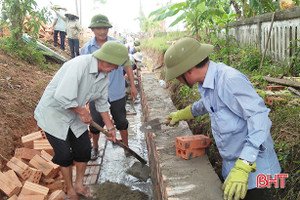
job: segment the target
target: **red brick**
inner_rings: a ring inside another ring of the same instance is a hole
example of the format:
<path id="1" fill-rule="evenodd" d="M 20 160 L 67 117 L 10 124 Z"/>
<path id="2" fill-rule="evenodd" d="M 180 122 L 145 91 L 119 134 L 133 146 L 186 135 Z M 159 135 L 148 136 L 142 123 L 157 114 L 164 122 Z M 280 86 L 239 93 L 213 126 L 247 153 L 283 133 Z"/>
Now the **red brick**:
<path id="1" fill-rule="evenodd" d="M 285 86 L 281 86 L 277 85 L 278 86 L 272 85 L 270 85 L 266 87 L 266 90 L 271 91 L 279 91 L 285 88 Z"/>
<path id="2" fill-rule="evenodd" d="M 23 186 L 21 182 L 16 174 L 13 170 L 9 170 L 5 172 L 4 173 L 6 177 L 7 177 L 12 181 L 19 187 L 21 188 Z"/>
<path id="3" fill-rule="evenodd" d="M 33 149 L 40 150 L 44 150 L 49 153 L 49 154 L 53 156 L 54 154 L 54 152 L 52 147 L 47 139 L 43 139 L 41 140 L 37 140 L 33 141 Z"/>
<path id="4" fill-rule="evenodd" d="M 38 170 L 34 168 L 30 168 L 31 172 L 31 174 L 27 180 L 33 183 L 37 183 L 37 184 L 39 183 L 42 176 L 42 171 L 40 170 Z"/>
<path id="5" fill-rule="evenodd" d="M 185 159 L 189 160 L 189 159 L 204 155 L 205 153 L 205 148 L 193 149 L 189 149 L 183 150 L 179 148 L 176 148 L 176 155 Z"/>
<path id="6" fill-rule="evenodd" d="M 35 155 L 30 161 L 29 164 L 37 169 L 42 171 L 43 174 L 47 177 L 52 177 L 52 172 L 53 174 L 54 169 L 52 165 L 47 162 L 49 161 L 47 161 L 40 156 L 39 155 Z"/>
<path id="7" fill-rule="evenodd" d="M 281 102 L 285 100 L 284 98 L 278 97 L 266 97 L 265 100 L 265 104 L 272 106 L 274 103 L 274 101 L 278 101 Z"/>
<path id="8" fill-rule="evenodd" d="M 48 199 L 49 200 L 63 200 L 65 195 L 65 193 L 61 190 L 57 190 L 52 193 L 51 194 Z"/>
<path id="9" fill-rule="evenodd" d="M 14 183 L 14 181 L 10 180 L 10 178 L 6 176 L 6 175 L 1 172 L 0 173 L 0 190 L 1 190 L 9 197 L 14 196 L 12 195 L 18 194 L 21 188 Z"/>
<path id="10" fill-rule="evenodd" d="M 210 138 L 204 135 L 190 135 L 192 136 L 187 136 L 177 137 L 175 141 L 175 147 L 179 148 L 183 150 L 189 149 L 193 149 L 204 148 L 209 147 L 210 143 Z"/>
<path id="11" fill-rule="evenodd" d="M 10 161 L 7 164 L 8 167 L 13 170 L 24 180 L 25 180 L 29 177 L 31 172 L 28 165 L 23 162 L 19 159 L 14 157 L 12 157 Z"/>
<path id="12" fill-rule="evenodd" d="M 22 137 L 21 136 L 21 140 L 24 146 L 29 148 L 33 148 L 33 142 L 34 140 L 38 140 L 43 139 L 42 131 L 36 131 L 38 132 L 34 132 L 29 134 Z"/>
<path id="13" fill-rule="evenodd" d="M 20 196 L 23 195 L 43 195 L 44 197 L 48 194 L 49 190 L 50 189 L 46 187 L 38 184 L 33 183 L 29 181 L 26 181 L 24 184 L 24 185 L 20 194 Z"/>
<path id="14" fill-rule="evenodd" d="M 41 152 L 40 151 L 28 148 L 17 148 L 15 151 L 15 155 L 13 155 L 17 158 L 21 159 L 30 160 L 36 155 L 41 155 Z"/>

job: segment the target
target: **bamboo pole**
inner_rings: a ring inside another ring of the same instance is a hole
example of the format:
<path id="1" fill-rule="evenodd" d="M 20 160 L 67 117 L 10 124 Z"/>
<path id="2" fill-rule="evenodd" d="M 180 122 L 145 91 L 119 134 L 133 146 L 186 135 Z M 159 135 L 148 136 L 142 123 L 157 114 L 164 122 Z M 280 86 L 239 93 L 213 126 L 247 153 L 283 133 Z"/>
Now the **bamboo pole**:
<path id="1" fill-rule="evenodd" d="M 259 74 L 261 73 L 261 69 L 264 61 L 268 46 L 272 30 L 274 21 L 275 13 L 274 11 L 273 13 L 271 22 L 270 29 L 268 35 L 268 36 L 265 47 L 263 55 L 260 66 L 259 70 Z"/>

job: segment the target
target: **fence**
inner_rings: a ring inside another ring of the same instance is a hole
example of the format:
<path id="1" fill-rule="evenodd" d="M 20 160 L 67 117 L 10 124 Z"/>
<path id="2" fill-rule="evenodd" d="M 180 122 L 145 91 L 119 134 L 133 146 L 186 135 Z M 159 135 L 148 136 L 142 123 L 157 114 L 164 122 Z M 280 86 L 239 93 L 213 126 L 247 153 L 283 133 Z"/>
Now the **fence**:
<path id="1" fill-rule="evenodd" d="M 267 49 L 267 55 L 270 55 L 273 59 L 278 61 L 286 59 L 294 55 L 295 48 L 288 48 L 294 46 L 300 46 L 300 41 L 296 42 L 296 39 L 300 40 L 300 6 L 295 7 L 275 12 L 273 25 Z M 272 22 L 272 17 L 273 13 L 266 14 L 243 20 L 229 24 L 224 27 L 229 29 L 229 35 L 234 36 L 241 45 L 247 45 L 256 46 L 263 52 L 264 52 L 268 37 L 269 32 Z M 224 37 L 225 33 L 225 29 L 223 29 L 222 34 Z"/>

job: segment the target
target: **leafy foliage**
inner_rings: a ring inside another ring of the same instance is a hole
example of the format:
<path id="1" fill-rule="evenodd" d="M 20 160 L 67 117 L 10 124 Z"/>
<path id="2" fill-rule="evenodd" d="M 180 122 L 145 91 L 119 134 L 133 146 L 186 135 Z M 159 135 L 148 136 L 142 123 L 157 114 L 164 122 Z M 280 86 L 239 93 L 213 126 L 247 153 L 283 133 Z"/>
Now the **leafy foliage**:
<path id="1" fill-rule="evenodd" d="M 44 56 L 45 53 L 41 51 L 37 50 L 34 43 L 26 44 L 24 44 L 21 48 L 17 42 L 10 37 L 6 37 L 8 38 L 0 38 L 0 49 L 4 51 L 8 54 L 14 57 L 16 56 L 21 58 L 27 62 L 31 64 L 35 64 L 41 66 L 41 67 L 45 67 L 45 64 L 46 60 Z"/>
<path id="2" fill-rule="evenodd" d="M 2 19 L 1 24 L 8 24 L 10 27 L 11 37 L 17 42 L 17 46 L 22 46 L 24 43 L 21 38 L 24 30 L 24 23 L 23 25 L 26 15 L 28 20 L 27 25 L 30 30 L 31 28 L 30 34 L 32 34 L 37 39 L 39 28 L 41 24 L 41 23 L 45 23 L 48 15 L 46 9 L 44 8 L 41 10 L 37 10 L 37 3 L 33 0 L 3 0 L 2 3 L 2 7 L 1 11 L 3 16 Z"/>
<path id="3" fill-rule="evenodd" d="M 212 20 L 213 15 L 214 16 L 221 16 L 225 13 L 222 9 L 210 7 L 206 6 L 206 1 L 204 0 L 186 0 L 186 2 L 183 2 L 172 4 L 167 5 L 159 9 L 152 12 L 151 12 L 149 16 L 156 16 L 155 20 L 160 21 L 172 16 L 179 15 L 170 25 L 170 27 L 171 27 L 177 24 L 182 21 L 185 22 L 187 29 L 191 30 L 195 34 L 197 39 L 200 39 L 198 33 L 199 35 L 199 31 L 203 26 L 205 21 L 208 20 Z"/>

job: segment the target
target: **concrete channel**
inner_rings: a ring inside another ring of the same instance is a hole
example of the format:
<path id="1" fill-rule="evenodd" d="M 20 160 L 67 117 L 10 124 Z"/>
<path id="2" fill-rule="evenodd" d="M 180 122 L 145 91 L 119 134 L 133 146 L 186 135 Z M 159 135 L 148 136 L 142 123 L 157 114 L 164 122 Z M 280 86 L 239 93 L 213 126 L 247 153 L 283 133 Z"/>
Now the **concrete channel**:
<path id="1" fill-rule="evenodd" d="M 141 72 L 141 80 L 139 83 L 139 96 L 134 105 L 136 111 L 136 115 L 128 115 L 129 125 L 129 146 L 132 149 L 147 161 L 151 172 L 151 176 L 147 181 L 143 181 L 127 173 L 126 170 L 132 166 L 138 160 L 131 156 L 126 158 L 123 152 L 123 149 L 106 140 L 102 135 L 100 139 L 102 156 L 96 161 L 101 165 L 100 173 L 98 177 L 97 184 L 103 183 L 107 181 L 126 185 L 132 190 L 138 190 L 148 195 L 150 200 L 222 200 L 223 193 L 221 189 L 221 182 L 210 163 L 206 155 L 188 160 L 176 156 L 176 149 L 174 145 L 175 137 L 193 135 L 186 122 L 180 122 L 179 127 L 174 127 L 162 126 L 162 129 L 153 133 L 144 133 L 139 130 L 142 123 L 158 117 L 164 121 L 170 112 L 176 111 L 167 89 L 162 88 L 154 73 L 150 72 L 144 68 Z M 127 107 L 130 113 L 130 106 L 128 103 Z"/>

